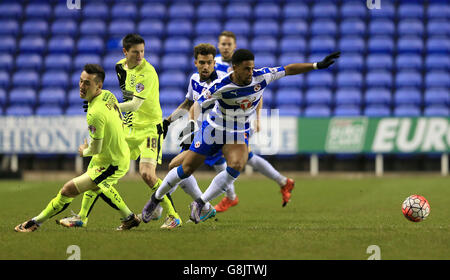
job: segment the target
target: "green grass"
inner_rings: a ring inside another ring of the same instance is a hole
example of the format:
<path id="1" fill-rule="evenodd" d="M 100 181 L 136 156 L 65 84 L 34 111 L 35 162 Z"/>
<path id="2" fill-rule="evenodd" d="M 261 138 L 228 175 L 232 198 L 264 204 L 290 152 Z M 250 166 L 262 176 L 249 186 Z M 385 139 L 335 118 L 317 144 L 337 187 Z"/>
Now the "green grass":
<path id="1" fill-rule="evenodd" d="M 281 198 L 278 187 L 271 181 L 260 176 L 252 177 L 242 176 L 236 183 L 240 204 L 204 223 L 198 224 L 188 223 L 188 206 L 191 200 L 182 190 L 178 189 L 173 198 L 184 222 L 183 227 L 170 231 L 160 229 L 163 220 L 143 224 L 129 232 L 115 232 L 115 228 L 119 223 L 119 214 L 100 200 L 91 214 L 88 229 L 66 229 L 55 224 L 54 218 L 43 225 L 38 231 L 28 234 L 21 234 L 13 231 L 14 226 L 38 214 L 56 194 L 64 182 L 44 182 L 0 181 L 0 208 L 1 212 L 0 237 L 0 259 L 66 259 L 71 255 L 66 253 L 67 247 L 72 244 L 81 247 L 81 259 L 155 259 L 170 260 L 201 259 L 250 260 L 325 259 L 366 259 L 370 256 L 366 252 L 368 245 L 379 245 L 382 259 L 450 259 L 450 209 L 449 205 L 450 189 L 449 179 L 437 176 L 405 176 L 378 178 L 373 177 L 353 178 L 331 177 L 298 177 L 291 202 L 285 208 L 281 208 Z M 419 223 L 408 222 L 401 214 L 401 203 L 410 194 L 420 194 L 429 199 L 432 214 L 424 221 Z M 142 181 L 124 180 L 118 189 L 130 208 L 139 213 L 150 195 Z M 77 212 L 81 202 L 80 196 L 59 217 L 69 216 L 71 209 Z M 205 188 L 211 180 L 199 180 L 201 188 Z"/>

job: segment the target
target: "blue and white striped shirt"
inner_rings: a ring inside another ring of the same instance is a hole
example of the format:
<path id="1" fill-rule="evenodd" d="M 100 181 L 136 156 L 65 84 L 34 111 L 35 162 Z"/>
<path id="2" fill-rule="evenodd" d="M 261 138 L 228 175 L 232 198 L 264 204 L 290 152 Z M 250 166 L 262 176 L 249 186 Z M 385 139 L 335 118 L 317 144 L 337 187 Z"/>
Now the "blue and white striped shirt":
<path id="1" fill-rule="evenodd" d="M 229 62 L 223 60 L 222 56 L 220 55 L 219 55 L 215 57 L 215 68 L 216 72 L 221 73 L 227 74 L 232 71 L 232 68 Z"/>

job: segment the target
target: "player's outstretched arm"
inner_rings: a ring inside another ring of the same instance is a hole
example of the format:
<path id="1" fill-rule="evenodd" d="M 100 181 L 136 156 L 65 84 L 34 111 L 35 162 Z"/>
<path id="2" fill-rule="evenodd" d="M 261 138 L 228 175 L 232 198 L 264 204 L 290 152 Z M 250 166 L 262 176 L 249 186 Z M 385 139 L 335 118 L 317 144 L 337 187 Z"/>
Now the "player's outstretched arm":
<path id="1" fill-rule="evenodd" d="M 135 96 L 133 96 L 133 98 L 129 101 L 119 103 L 119 107 L 122 112 L 133 112 L 138 110 L 143 103 L 145 99 Z M 124 99 L 125 101 L 125 98 Z"/>
<path id="2" fill-rule="evenodd" d="M 304 73 L 308 72 L 312 70 L 320 69 L 324 69 L 327 68 L 334 63 L 336 59 L 340 57 L 340 52 L 335 52 L 325 57 L 322 61 L 314 63 L 298 63 L 290 64 L 284 67 L 286 75 L 295 75 Z"/>
<path id="3" fill-rule="evenodd" d="M 188 112 L 194 103 L 193 101 L 186 98 L 171 114 L 167 119 L 170 123 L 183 116 L 186 112 L 187 110 Z"/>

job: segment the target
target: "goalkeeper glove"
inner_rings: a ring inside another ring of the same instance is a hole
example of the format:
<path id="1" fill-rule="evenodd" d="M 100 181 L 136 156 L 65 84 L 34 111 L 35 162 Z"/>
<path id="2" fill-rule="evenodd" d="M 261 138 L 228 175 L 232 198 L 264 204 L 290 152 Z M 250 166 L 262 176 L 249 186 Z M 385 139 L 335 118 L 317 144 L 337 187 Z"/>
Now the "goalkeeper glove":
<path id="1" fill-rule="evenodd" d="M 335 52 L 327 56 L 321 61 L 314 64 L 316 69 L 322 69 L 327 68 L 334 63 L 336 59 L 340 57 L 340 52 Z"/>

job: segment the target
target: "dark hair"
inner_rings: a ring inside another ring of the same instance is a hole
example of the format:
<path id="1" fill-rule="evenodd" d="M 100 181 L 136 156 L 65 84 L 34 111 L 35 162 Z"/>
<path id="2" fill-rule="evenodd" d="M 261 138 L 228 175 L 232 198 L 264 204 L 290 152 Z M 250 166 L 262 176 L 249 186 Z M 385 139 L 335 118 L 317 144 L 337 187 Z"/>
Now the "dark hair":
<path id="1" fill-rule="evenodd" d="M 231 31 L 224 31 L 222 32 L 221 32 L 218 38 L 220 41 L 220 37 L 222 36 L 229 37 L 234 39 L 234 42 L 236 42 L 236 38 L 235 34 Z"/>
<path id="2" fill-rule="evenodd" d="M 231 60 L 233 65 L 238 65 L 244 61 L 253 60 L 254 62 L 254 55 L 250 50 L 244 49 L 237 49 L 232 56 Z"/>
<path id="3" fill-rule="evenodd" d="M 204 56 L 211 54 L 213 57 L 213 59 L 216 55 L 216 49 L 212 44 L 206 43 L 202 43 L 197 45 L 194 47 L 194 57 L 196 60 L 199 54 L 204 55 L 206 55 Z"/>
<path id="4" fill-rule="evenodd" d="M 83 69 L 86 73 L 90 74 L 94 74 L 96 77 L 97 83 L 101 81 L 103 84 L 105 77 L 105 72 L 101 65 L 95 64 L 86 64 Z"/>
<path id="5" fill-rule="evenodd" d="M 122 42 L 123 48 L 128 51 L 133 45 L 142 44 L 146 45 L 144 40 L 139 34 L 135 34 L 131 33 L 132 34 L 128 34 L 123 38 Z"/>

